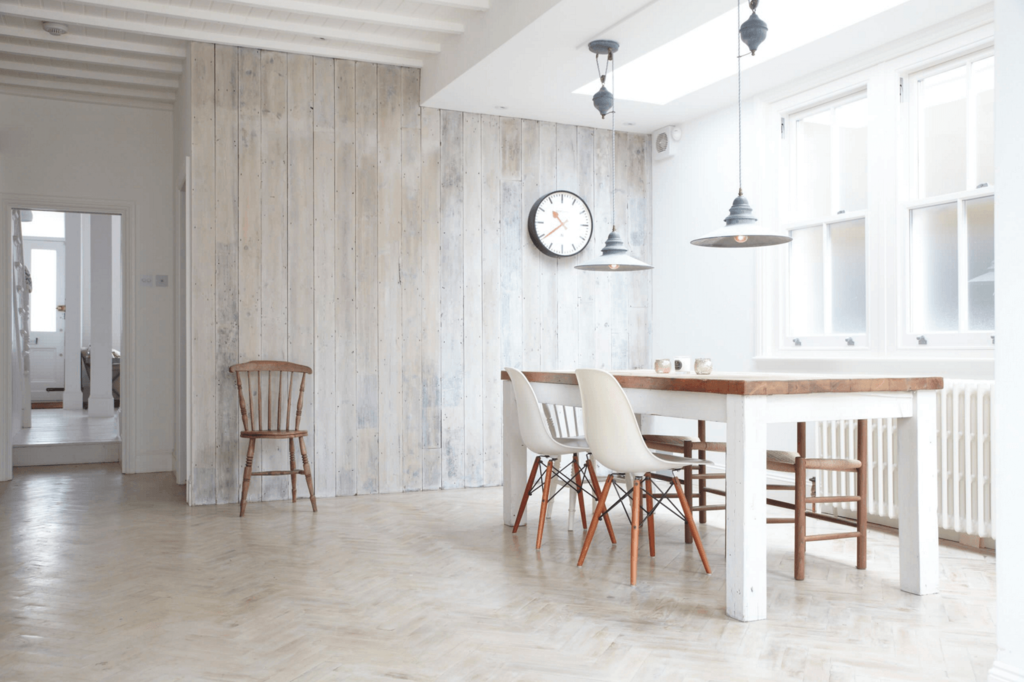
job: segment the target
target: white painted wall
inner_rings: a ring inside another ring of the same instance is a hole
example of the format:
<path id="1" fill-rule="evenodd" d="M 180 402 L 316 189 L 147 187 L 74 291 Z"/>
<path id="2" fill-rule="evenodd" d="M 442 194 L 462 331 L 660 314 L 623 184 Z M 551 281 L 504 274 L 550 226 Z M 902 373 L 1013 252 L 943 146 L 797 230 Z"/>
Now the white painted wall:
<path id="1" fill-rule="evenodd" d="M 128 107 L 49 100 L 0 93 L 0 190 L 6 193 L 132 202 L 136 205 L 136 243 L 135 264 L 139 273 L 171 273 L 173 265 L 173 222 L 172 187 L 173 132 L 171 112 Z M 173 297 L 171 288 L 140 288 L 135 310 L 125 312 L 137 330 L 139 395 L 134 406 L 137 414 L 139 470 L 170 470 L 172 461 L 174 400 L 173 385 L 174 355 Z"/>
<path id="2" fill-rule="evenodd" d="M 995 257 L 998 274 L 996 300 L 997 335 L 995 371 L 998 399 L 994 401 L 994 426 L 996 505 L 995 515 L 998 519 L 997 590 L 997 659 L 988 677 L 991 682 L 1024 681 L 1024 567 L 1024 536 L 1018 524 L 1024 515 L 1014 485 L 1024 479 L 1024 458 L 1020 457 L 1019 444 L 1024 441 L 1024 395 L 1019 388 L 1024 382 L 1024 314 L 1024 272 L 1019 265 L 1020 256 L 1024 253 L 1024 233 L 1021 229 L 1020 217 L 1024 207 L 1024 138 L 1019 131 L 1019 122 L 1024 113 L 1024 46 L 1019 39 L 1024 29 L 1024 3 L 1019 0 L 996 0 L 996 141 L 995 172 L 999 196 L 996 204 L 995 227 Z"/>

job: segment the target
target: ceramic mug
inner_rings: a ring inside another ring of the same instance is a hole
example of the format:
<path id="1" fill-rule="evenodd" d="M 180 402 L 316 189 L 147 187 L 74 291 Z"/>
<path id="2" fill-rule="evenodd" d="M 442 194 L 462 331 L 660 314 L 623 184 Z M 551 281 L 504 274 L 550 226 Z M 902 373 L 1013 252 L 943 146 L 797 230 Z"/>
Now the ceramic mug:
<path id="1" fill-rule="evenodd" d="M 694 372 L 699 375 L 707 375 L 711 373 L 712 369 L 712 362 L 710 358 L 697 358 L 694 362 Z"/>
<path id="2" fill-rule="evenodd" d="M 692 360 L 688 357 L 676 357 L 673 360 L 672 372 L 677 373 L 688 374 L 692 372 Z"/>

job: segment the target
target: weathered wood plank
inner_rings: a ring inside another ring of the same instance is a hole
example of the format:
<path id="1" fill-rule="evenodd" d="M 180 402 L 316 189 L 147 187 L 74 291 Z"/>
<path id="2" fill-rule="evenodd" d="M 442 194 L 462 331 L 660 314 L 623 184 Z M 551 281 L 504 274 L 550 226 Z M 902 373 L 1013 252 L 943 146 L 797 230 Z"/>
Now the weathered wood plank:
<path id="1" fill-rule="evenodd" d="M 501 324 L 501 135 L 499 117 L 486 115 L 481 117 L 481 223 L 482 319 L 483 461 L 483 486 L 501 485 L 502 480 L 502 384 L 496 378 L 502 367 L 501 344 L 502 333 Z M 524 304 L 529 297 L 524 297 Z"/>
<path id="2" fill-rule="evenodd" d="M 422 385 L 422 444 L 423 448 L 422 485 L 423 490 L 440 488 L 442 483 L 441 440 L 441 371 L 440 359 L 441 283 L 440 176 L 441 136 L 440 111 L 424 107 L 421 111 L 421 171 L 420 188 L 422 235 L 422 257 L 423 279 L 422 283 L 423 315 L 421 365 Z"/>
<path id="3" fill-rule="evenodd" d="M 463 115 L 459 112 L 441 111 L 441 118 L 441 337 L 442 488 L 459 488 L 465 485 L 464 339 L 463 240 L 464 198 Z"/>
<path id="4" fill-rule="evenodd" d="M 522 180 L 522 156 L 521 119 L 501 117 L 502 137 L 502 180 Z"/>
<path id="5" fill-rule="evenodd" d="M 357 491 L 356 455 L 358 442 L 357 395 L 357 330 L 356 207 L 356 123 L 355 62 L 335 59 L 335 204 L 336 218 L 335 289 L 337 418 L 336 495 L 354 495 Z"/>
<path id="6" fill-rule="evenodd" d="M 634 273 L 626 273 L 625 277 L 611 277 L 612 303 L 611 311 L 612 345 L 612 366 L 616 368 L 624 367 L 633 368 L 630 361 L 628 328 L 629 320 L 629 306 L 630 278 Z M 629 150 L 628 135 L 618 131 L 615 135 L 615 168 L 613 169 L 615 190 L 613 198 L 616 228 L 622 235 L 628 246 L 630 230 L 628 216 L 628 181 L 629 163 L 628 154 Z"/>
<path id="7" fill-rule="evenodd" d="M 288 343 L 288 135 L 288 103 L 287 58 L 286 54 L 263 51 L 261 55 L 261 79 L 262 111 L 261 134 L 262 179 L 261 260 L 262 301 L 261 318 L 262 359 L 269 360 L 287 359 Z M 270 470 L 287 470 L 288 457 L 285 443 L 264 443 L 262 466 Z M 275 500 L 290 496 L 289 481 L 280 477 L 268 477 L 263 482 L 263 500 Z M 265 384 L 262 392 L 265 406 L 270 387 Z"/>
<path id="8" fill-rule="evenodd" d="M 216 306 L 215 255 L 217 234 L 214 218 L 216 211 L 215 174 L 216 170 L 215 137 L 215 68 L 214 45 L 196 43 L 191 51 L 192 113 L 192 274 L 192 392 L 193 504 L 213 504 L 217 502 L 217 441 Z"/>
<path id="9" fill-rule="evenodd" d="M 603 274 L 575 270 L 579 304 L 578 313 L 578 341 L 576 366 L 587 368 L 596 367 L 596 334 L 597 330 L 596 291 L 595 281 L 601 278 L 593 276 Z M 592 215 L 595 211 L 594 192 L 594 129 L 581 127 L 577 129 L 577 192 L 590 208 Z M 598 240 L 592 236 L 590 242 L 578 258 L 576 262 L 586 262 L 596 257 L 601 251 L 594 246 Z"/>
<path id="10" fill-rule="evenodd" d="M 612 175 L 612 135 L 610 130 L 596 130 L 595 135 L 595 153 L 594 174 L 595 194 L 594 201 L 591 205 L 594 215 L 595 229 L 591 257 L 596 258 L 600 253 L 611 229 Z M 619 273 L 591 273 L 595 275 L 590 281 L 593 285 L 596 302 L 595 368 L 612 369 L 612 280 Z"/>
<path id="11" fill-rule="evenodd" d="M 288 54 L 288 238 L 288 360 L 311 367 L 315 366 L 315 319 L 316 315 L 314 237 L 313 108 L 313 61 L 311 56 Z M 308 453 L 315 458 L 310 463 L 315 472 L 317 466 L 315 459 L 318 420 L 316 408 L 317 383 L 315 374 L 307 377 L 302 426 L 310 433 L 306 441 Z M 306 486 L 297 485 L 298 497 L 308 497 Z M 296 453 L 297 465 L 301 461 Z"/>
<path id="12" fill-rule="evenodd" d="M 377 228 L 378 224 L 377 179 L 377 77 L 375 65 L 357 61 L 355 68 L 356 140 L 356 333 L 357 404 L 358 424 L 357 469 L 358 493 L 378 493 L 379 480 L 378 419 L 378 359 Z"/>
<path id="13" fill-rule="evenodd" d="M 239 330 L 238 343 L 239 361 L 245 362 L 262 359 L 261 328 L 261 287 L 261 122 L 260 51 L 242 47 L 239 51 L 238 87 L 238 313 Z M 236 433 L 239 479 L 241 480 L 249 442 L 238 438 Z M 248 495 L 250 501 L 262 500 L 262 479 L 250 480 Z M 258 441 L 254 455 L 254 470 L 262 470 L 263 444 Z M 251 388 L 255 396 L 255 385 Z"/>
<path id="14" fill-rule="evenodd" d="M 423 384 L 421 375 L 423 323 L 422 269 L 423 265 L 420 191 L 421 183 L 421 138 L 419 96 L 420 70 L 405 67 L 401 73 L 402 99 L 402 129 L 401 134 L 402 194 L 401 217 L 402 226 L 401 271 L 402 343 L 402 490 L 413 491 L 422 489 L 422 474 Z"/>
<path id="15" fill-rule="evenodd" d="M 521 231 L 523 223 L 522 208 L 522 182 L 518 180 L 503 180 L 502 185 L 501 208 L 501 324 L 503 332 L 502 339 L 502 362 L 504 366 L 522 367 L 523 347 L 523 321 L 522 242 Z"/>
<path id="16" fill-rule="evenodd" d="M 400 261 L 402 241 L 402 99 L 400 67 L 380 65 L 377 69 L 377 133 L 378 167 L 377 171 L 378 211 L 377 235 L 378 319 L 378 404 L 380 428 L 379 433 L 379 493 L 402 492 L 403 485 L 401 437 L 402 379 L 402 290 L 400 278 Z"/>
<path id="17" fill-rule="evenodd" d="M 463 233 L 464 351 L 465 483 L 466 487 L 479 487 L 484 484 L 483 455 L 483 370 L 482 249 L 481 123 L 479 114 L 465 114 L 463 124 L 463 160 L 464 210 Z"/>
<path id="18" fill-rule="evenodd" d="M 237 85 L 238 67 L 238 48 L 219 45 L 215 47 L 215 139 L 216 249 L 215 254 L 216 318 L 217 444 L 217 503 L 233 503 L 239 500 L 240 480 L 238 476 L 239 408 L 235 378 L 227 369 L 238 362 L 238 93 Z"/>
<path id="19" fill-rule="evenodd" d="M 648 136 L 630 135 L 628 139 L 628 211 L 630 247 L 634 256 L 649 263 L 652 255 L 648 224 L 647 170 L 648 166 L 647 148 Z M 631 368 L 653 368 L 651 341 L 652 323 L 651 317 L 652 273 L 648 270 L 632 273 L 630 280 L 630 334 L 629 347 Z"/>
<path id="20" fill-rule="evenodd" d="M 543 367 L 543 337 L 544 311 L 543 304 L 546 294 L 543 287 L 543 275 L 547 257 L 537 249 L 530 238 L 526 221 L 533 206 L 542 195 L 547 193 L 551 187 L 541 190 L 541 149 L 540 126 L 537 121 L 523 120 L 521 136 L 522 140 L 523 204 L 522 208 L 524 219 L 522 235 L 522 273 L 524 291 L 523 304 L 524 333 L 523 340 L 523 367 Z"/>
<path id="21" fill-rule="evenodd" d="M 559 339 L 557 260 L 541 254 L 538 260 L 540 267 L 538 279 L 538 287 L 542 342 L 541 366 L 546 369 L 559 369 L 559 359 L 558 355 Z M 538 197 L 561 188 L 557 187 L 557 126 L 553 123 L 541 122 L 539 127 L 540 143 L 539 190 Z M 532 250 L 537 250 L 528 238 L 523 247 Z"/>
<path id="22" fill-rule="evenodd" d="M 313 62 L 313 181 L 314 317 L 315 333 L 314 348 L 315 404 L 317 421 L 314 457 L 314 485 L 317 496 L 334 497 L 337 493 L 337 430 L 335 292 L 336 225 L 335 190 L 335 86 L 334 59 L 316 57 Z"/>
<path id="23" fill-rule="evenodd" d="M 577 271 L 574 269 L 578 256 L 556 259 L 557 275 L 558 366 L 562 368 L 572 368 L 577 367 L 579 327 L 579 304 L 577 288 Z M 558 188 L 576 193 L 579 189 L 577 159 L 577 130 L 575 126 L 560 124 L 556 127 L 556 180 Z"/>

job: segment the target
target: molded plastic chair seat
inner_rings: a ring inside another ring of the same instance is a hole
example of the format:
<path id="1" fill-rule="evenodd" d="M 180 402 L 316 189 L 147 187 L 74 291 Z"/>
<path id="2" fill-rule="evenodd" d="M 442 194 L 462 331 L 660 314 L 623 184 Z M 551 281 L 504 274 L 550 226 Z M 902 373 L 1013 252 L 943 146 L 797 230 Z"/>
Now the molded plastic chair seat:
<path id="1" fill-rule="evenodd" d="M 589 446 L 587 440 L 584 438 L 561 438 L 555 437 L 554 440 L 560 445 L 565 446 L 565 452 L 562 454 L 571 454 L 589 451 Z"/>

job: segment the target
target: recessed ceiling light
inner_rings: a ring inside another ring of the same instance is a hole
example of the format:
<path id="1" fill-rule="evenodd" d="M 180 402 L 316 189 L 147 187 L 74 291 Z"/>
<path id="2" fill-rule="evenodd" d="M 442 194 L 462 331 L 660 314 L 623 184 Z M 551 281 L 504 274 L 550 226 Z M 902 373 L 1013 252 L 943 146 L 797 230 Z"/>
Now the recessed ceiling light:
<path id="1" fill-rule="evenodd" d="M 735 74 L 737 10 L 731 10 L 617 69 L 618 80 L 615 94 L 618 99 L 663 105 Z M 832 3 L 815 0 L 787 0 L 783 2 L 763 3 L 757 12 L 769 25 L 768 39 L 759 47 L 756 57 L 741 59 L 743 70 L 758 65 L 905 3 L 909 0 L 860 0 L 855 3 L 844 3 L 842 12 L 836 11 Z M 589 95 L 599 87 L 599 81 L 595 80 L 577 89 L 573 93 Z"/>

